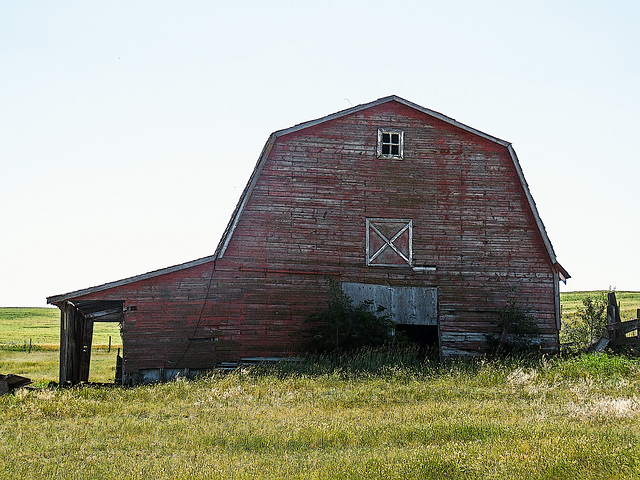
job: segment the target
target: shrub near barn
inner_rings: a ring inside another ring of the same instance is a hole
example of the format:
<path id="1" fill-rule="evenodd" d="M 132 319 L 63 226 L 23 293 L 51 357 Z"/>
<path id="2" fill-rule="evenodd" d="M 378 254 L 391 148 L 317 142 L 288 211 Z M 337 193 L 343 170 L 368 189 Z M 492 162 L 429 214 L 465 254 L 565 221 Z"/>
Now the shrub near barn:
<path id="1" fill-rule="evenodd" d="M 334 280 L 329 280 L 328 304 L 327 308 L 310 316 L 308 321 L 314 325 L 310 331 L 310 339 L 309 350 L 313 352 L 342 352 L 355 350 L 365 347 L 377 347 L 389 344 L 394 340 L 394 323 L 391 316 L 384 314 L 384 307 L 376 307 L 372 301 L 364 301 L 354 305 L 352 299 L 342 291 L 339 283 Z"/>
<path id="2" fill-rule="evenodd" d="M 578 308 L 577 313 L 565 322 L 561 331 L 561 342 L 571 345 L 574 349 L 583 350 L 587 349 L 598 341 L 602 337 L 606 327 L 607 320 L 606 316 L 607 300 L 605 293 L 584 296 L 581 301 L 582 306 Z"/>

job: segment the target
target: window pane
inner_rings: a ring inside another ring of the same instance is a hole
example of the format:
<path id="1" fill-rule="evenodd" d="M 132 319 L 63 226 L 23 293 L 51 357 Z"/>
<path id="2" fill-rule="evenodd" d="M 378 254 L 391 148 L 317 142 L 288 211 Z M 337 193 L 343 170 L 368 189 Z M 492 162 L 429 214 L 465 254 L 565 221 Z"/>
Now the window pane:
<path id="1" fill-rule="evenodd" d="M 386 133 L 383 133 L 383 143 L 389 143 L 390 141 L 390 134 Z"/>
<path id="2" fill-rule="evenodd" d="M 397 145 L 391 145 L 391 153 L 394 155 L 398 155 L 399 153 L 399 146 Z"/>
<path id="3" fill-rule="evenodd" d="M 382 154 L 387 155 L 390 153 L 390 146 L 387 144 L 383 144 L 382 147 Z"/>
<path id="4" fill-rule="evenodd" d="M 399 134 L 392 134 L 391 137 L 391 143 L 398 144 L 399 144 Z"/>

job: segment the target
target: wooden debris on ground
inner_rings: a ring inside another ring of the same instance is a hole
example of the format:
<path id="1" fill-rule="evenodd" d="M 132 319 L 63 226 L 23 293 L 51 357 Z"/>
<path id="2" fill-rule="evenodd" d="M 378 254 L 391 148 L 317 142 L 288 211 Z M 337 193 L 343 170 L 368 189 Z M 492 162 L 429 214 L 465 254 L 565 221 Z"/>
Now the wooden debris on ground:
<path id="1" fill-rule="evenodd" d="M 16 389 L 23 387 L 32 383 L 32 381 L 28 378 L 17 375 L 11 374 L 6 375 L 0 375 L 0 394 L 8 393 Z"/>

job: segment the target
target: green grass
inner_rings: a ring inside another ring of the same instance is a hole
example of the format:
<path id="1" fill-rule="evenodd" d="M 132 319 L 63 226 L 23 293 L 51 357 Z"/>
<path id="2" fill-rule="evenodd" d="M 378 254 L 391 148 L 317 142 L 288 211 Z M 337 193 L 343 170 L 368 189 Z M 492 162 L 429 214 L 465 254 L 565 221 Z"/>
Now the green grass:
<path id="1" fill-rule="evenodd" d="M 0 374 L 16 374 L 29 378 L 36 384 L 46 384 L 51 381 L 57 381 L 59 377 L 59 362 L 60 312 L 57 308 L 0 308 Z M 92 354 L 89 379 L 94 382 L 112 382 L 115 376 L 116 352 L 122 345 L 118 323 L 96 322 L 94 328 Z M 111 353 L 107 352 L 110 335 L 112 343 Z M 28 351 L 31 342 L 31 352 Z"/>
<path id="2" fill-rule="evenodd" d="M 571 317 L 576 315 L 578 311 L 583 305 L 582 300 L 588 296 L 596 297 L 608 293 L 607 291 L 594 291 L 592 292 L 564 292 L 560 294 L 561 298 L 562 312 L 563 317 Z M 640 309 L 640 292 L 616 292 L 616 298 L 621 307 L 621 318 L 623 321 L 637 318 L 637 309 Z"/>
<path id="3" fill-rule="evenodd" d="M 603 355 L 585 355 L 568 359 L 454 362 L 403 367 L 400 362 L 375 374 L 362 367 L 366 359 L 316 367 L 314 373 L 308 373 L 309 365 L 301 365 L 297 372 L 276 367 L 240 371 L 225 375 L 217 374 L 192 382 L 181 381 L 133 388 L 84 388 L 26 391 L 0 397 L 0 478 L 252 478 L 387 478 L 391 479 L 428 478 L 508 478 L 531 479 L 564 478 L 640 478 L 640 365 L 637 360 Z"/>
<path id="4" fill-rule="evenodd" d="M 0 348 L 0 374 L 15 374 L 29 378 L 36 385 L 45 385 L 52 381 L 59 381 L 59 360 L 60 354 L 59 350 L 32 350 L 31 354 L 26 351 Z M 91 382 L 105 383 L 114 381 L 115 373 L 117 349 L 113 349 L 109 353 L 106 348 L 92 348 L 89 378 Z"/>
<path id="5" fill-rule="evenodd" d="M 604 354 L 534 359 L 528 358 L 459 360 L 443 362 L 423 360 L 414 351 L 392 352 L 368 350 L 351 357 L 318 356 L 305 362 L 239 370 L 227 375 L 216 373 L 192 382 L 182 381 L 130 388 L 23 389 L 0 398 L 0 478 L 216 478 L 225 479 L 289 478 L 380 478 L 399 479 L 436 478 L 455 479 L 640 478 L 640 360 Z M 0 348 L 0 373 L 19 373 L 43 385 L 58 378 L 58 350 L 36 348 L 30 353 L 15 347 Z M 23 312 L 1 309 L 0 332 L 11 332 L 10 325 L 36 324 L 44 331 L 57 324 L 57 310 Z M 112 381 L 115 367 L 115 352 L 93 347 L 91 381 Z"/>
<path id="6" fill-rule="evenodd" d="M 0 348 L 28 348 L 30 340 L 33 345 L 43 348 L 58 348 L 60 339 L 60 311 L 56 308 L 0 308 Z M 108 345 L 110 335 L 112 342 L 112 346 L 121 346 L 121 340 L 118 323 L 104 322 L 96 322 L 94 325 L 93 346 Z"/>

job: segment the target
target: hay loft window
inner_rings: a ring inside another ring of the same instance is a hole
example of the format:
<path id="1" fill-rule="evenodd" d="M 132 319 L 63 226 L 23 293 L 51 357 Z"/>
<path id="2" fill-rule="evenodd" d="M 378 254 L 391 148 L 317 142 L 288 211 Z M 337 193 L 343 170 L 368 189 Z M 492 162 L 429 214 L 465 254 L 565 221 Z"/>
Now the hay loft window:
<path id="1" fill-rule="evenodd" d="M 403 159 L 404 133 L 402 130 L 390 129 L 378 129 L 377 157 L 384 159 Z"/>
<path id="2" fill-rule="evenodd" d="M 412 220 L 394 219 L 368 218 L 366 221 L 366 264 L 369 266 L 413 266 L 412 249 L 412 231 L 413 227 Z"/>

